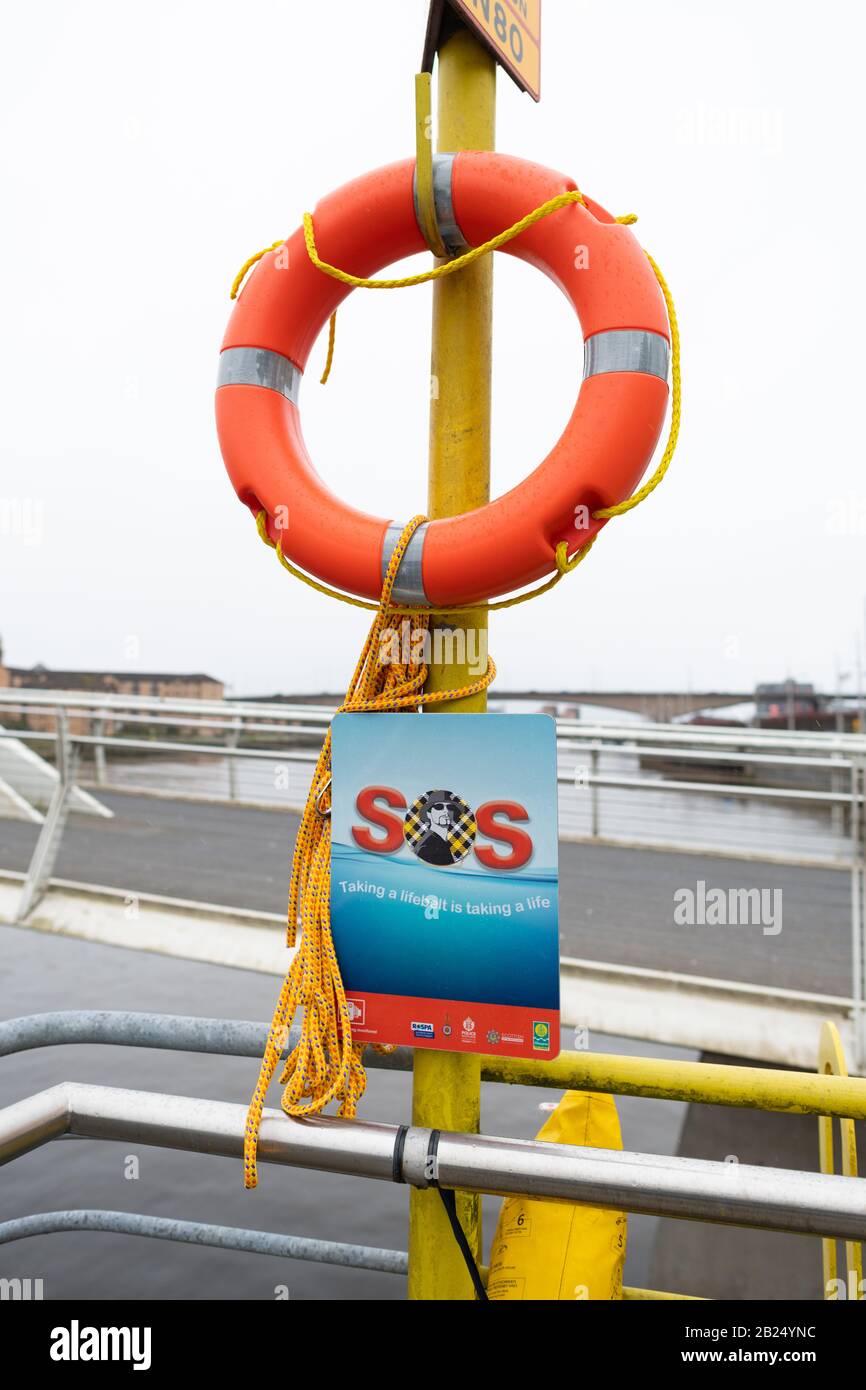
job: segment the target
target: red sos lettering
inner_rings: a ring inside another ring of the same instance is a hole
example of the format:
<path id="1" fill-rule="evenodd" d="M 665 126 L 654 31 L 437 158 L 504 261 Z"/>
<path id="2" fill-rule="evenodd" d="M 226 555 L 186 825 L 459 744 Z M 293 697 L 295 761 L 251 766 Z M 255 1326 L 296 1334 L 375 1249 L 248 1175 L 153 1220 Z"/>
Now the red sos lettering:
<path id="1" fill-rule="evenodd" d="M 501 842 L 507 847 L 507 852 L 503 854 L 489 845 L 474 845 L 474 851 L 477 859 L 485 867 L 496 871 L 520 869 L 529 861 L 533 851 L 533 843 L 529 834 L 513 822 L 529 822 L 528 813 L 521 804 L 511 801 L 490 801 L 479 807 L 476 814 L 478 833 L 490 840 Z"/>
<path id="2" fill-rule="evenodd" d="M 376 803 L 383 801 L 392 807 L 406 809 L 407 802 L 400 792 L 392 788 L 380 786 L 371 786 L 360 791 L 356 799 L 356 808 L 360 815 L 385 834 L 376 836 L 367 828 L 352 826 L 353 839 L 363 850 L 380 853 L 393 853 L 403 844 L 403 820 L 391 814 Z"/>
<path id="3" fill-rule="evenodd" d="M 479 863 L 491 870 L 499 872 L 521 869 L 533 854 L 533 842 L 530 834 L 519 826 L 518 822 L 528 823 L 529 815 L 520 803 L 507 800 L 485 802 L 475 813 L 478 835 L 493 844 L 473 844 L 473 851 Z M 398 790 L 385 786 L 372 786 L 363 789 L 356 798 L 356 808 L 359 814 L 375 831 L 366 826 L 352 826 L 352 835 L 357 845 L 365 851 L 386 854 L 395 853 L 403 843 L 403 817 L 396 815 L 389 809 L 406 811 L 407 800 Z"/>

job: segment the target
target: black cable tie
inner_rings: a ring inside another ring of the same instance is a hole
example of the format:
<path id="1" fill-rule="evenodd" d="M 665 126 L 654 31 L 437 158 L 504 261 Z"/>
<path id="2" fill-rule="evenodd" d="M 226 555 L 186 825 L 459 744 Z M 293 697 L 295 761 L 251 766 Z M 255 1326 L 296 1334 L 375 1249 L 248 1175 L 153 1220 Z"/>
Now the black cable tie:
<path id="1" fill-rule="evenodd" d="M 408 1132 L 408 1126 L 404 1124 L 399 1126 L 395 1140 L 392 1158 L 392 1179 L 394 1183 L 405 1184 L 406 1179 L 403 1175 L 403 1161 L 406 1136 Z"/>
<path id="2" fill-rule="evenodd" d="M 438 1187 L 438 1149 L 440 1134 L 439 1129 L 431 1129 L 425 1163 L 425 1176 L 431 1186 Z"/>

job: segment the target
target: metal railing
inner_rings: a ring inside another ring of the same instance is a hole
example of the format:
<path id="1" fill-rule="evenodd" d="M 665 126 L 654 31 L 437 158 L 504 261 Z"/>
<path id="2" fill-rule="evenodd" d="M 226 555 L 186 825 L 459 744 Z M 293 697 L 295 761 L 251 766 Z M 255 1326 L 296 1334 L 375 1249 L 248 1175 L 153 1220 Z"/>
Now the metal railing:
<path id="1" fill-rule="evenodd" d="M 866 1206 L 860 1179 L 846 1176 L 440 1131 L 425 1128 L 319 1116 L 299 1121 L 267 1109 L 260 1129 L 259 1156 L 261 1161 L 414 1186 L 499 1196 L 520 1196 L 667 1217 L 817 1236 L 848 1242 L 849 1260 L 859 1261 L 859 1243 L 866 1235 Z M 786 1112 L 866 1119 L 866 1081 L 830 1074 L 815 1075 L 623 1057 L 590 1059 L 566 1053 L 551 1063 L 482 1059 L 481 1076 L 488 1080 L 647 1095 Z M 0 1110 L 0 1165 L 64 1135 L 136 1142 L 190 1152 L 242 1158 L 246 1107 L 222 1102 L 124 1090 L 90 1084 L 63 1083 Z M 0 1055 L 61 1043 L 98 1042 L 247 1056 L 257 1053 L 267 1031 L 261 1024 L 214 1019 L 94 1012 L 33 1016 L 0 1023 Z M 401 1252 L 110 1211 L 70 1210 L 17 1218 L 0 1225 L 0 1242 L 59 1231 L 104 1230 L 408 1274 L 409 1258 Z M 369 1064 L 396 1071 L 412 1067 L 412 1051 L 402 1048 L 393 1057 L 369 1056 Z M 627 1289 L 627 1298 L 682 1296 Z"/>
<path id="2" fill-rule="evenodd" d="M 762 858 L 849 866 L 862 852 L 860 829 L 866 737 L 838 733 L 818 734 L 559 719 L 558 727 L 561 830 L 566 836 L 615 843 L 747 854 Z M 334 709 L 322 706 L 158 699 L 143 697 L 0 689 L 0 751 L 7 782 L 14 762 L 7 745 L 18 742 L 59 763 L 64 737 L 79 759 L 78 783 L 100 789 L 284 808 L 303 806 L 312 762 Z M 38 802 L 47 800 L 34 763 L 20 762 L 16 792 Z"/>
<path id="3" fill-rule="evenodd" d="M 739 857 L 798 866 L 843 868 L 850 876 L 851 1001 L 859 1024 L 854 1065 L 866 1065 L 866 736 L 601 721 L 594 713 L 592 722 L 569 718 L 557 722 L 560 829 L 563 838 L 591 843 Z M 0 689 L 0 813 L 42 822 L 16 915 L 26 919 L 50 881 L 68 816 L 79 811 L 111 816 L 119 793 L 167 800 L 286 810 L 304 805 L 313 761 L 334 709 L 319 705 L 168 699 L 98 693 Z"/>

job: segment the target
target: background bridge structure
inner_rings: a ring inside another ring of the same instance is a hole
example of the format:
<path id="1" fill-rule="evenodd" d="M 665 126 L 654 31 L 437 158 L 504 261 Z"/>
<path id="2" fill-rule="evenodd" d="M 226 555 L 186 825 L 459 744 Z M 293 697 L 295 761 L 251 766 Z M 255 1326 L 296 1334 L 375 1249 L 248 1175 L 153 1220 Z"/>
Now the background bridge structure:
<path id="1" fill-rule="evenodd" d="M 558 702 L 590 707 L 597 707 L 637 714 L 647 720 L 664 723 L 681 716 L 708 709 L 722 709 L 746 704 L 754 698 L 754 692 L 720 692 L 606 690 L 564 691 L 525 692 L 511 695 L 501 691 L 500 698 L 526 698 L 530 695 L 542 702 Z"/>

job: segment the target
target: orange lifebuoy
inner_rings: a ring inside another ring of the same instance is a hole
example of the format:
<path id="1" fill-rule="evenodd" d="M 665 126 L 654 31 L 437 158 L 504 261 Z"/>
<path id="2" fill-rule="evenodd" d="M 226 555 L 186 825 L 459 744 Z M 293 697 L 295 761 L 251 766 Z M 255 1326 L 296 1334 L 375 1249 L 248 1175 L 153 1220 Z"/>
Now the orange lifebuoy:
<path id="1" fill-rule="evenodd" d="M 564 292 L 577 312 L 584 338 L 584 371 L 576 405 L 563 434 L 551 452 L 522 483 L 487 505 L 458 517 L 431 521 L 417 530 L 402 561 L 392 596 L 399 603 L 435 606 L 479 602 L 517 589 L 554 571 L 556 545 L 565 540 L 571 553 L 585 545 L 604 523 L 591 515 L 628 497 L 648 467 L 663 424 L 668 396 L 669 329 L 664 300 L 648 260 L 631 232 L 589 197 L 536 223 L 502 248 L 545 271 Z M 238 496 L 256 514 L 264 508 L 269 534 L 292 562 L 331 586 L 374 600 L 403 524 L 363 513 L 339 500 L 318 477 L 303 441 L 298 404 L 299 386 L 314 340 L 351 289 L 313 266 L 300 229 L 258 263 L 235 307 L 223 342 L 216 398 L 217 427 L 223 458 Z M 322 260 L 363 278 L 426 247 L 416 216 L 414 159 L 364 175 L 324 198 L 314 212 L 317 247 Z M 570 179 L 535 164 L 501 154 L 469 152 L 434 157 L 434 186 L 440 231 L 450 254 L 483 244 L 542 203 L 576 187 Z"/>

